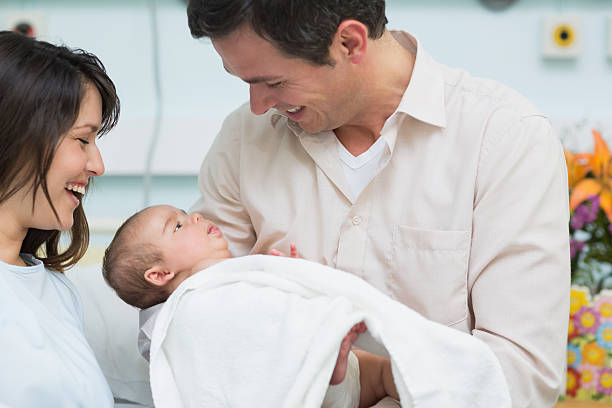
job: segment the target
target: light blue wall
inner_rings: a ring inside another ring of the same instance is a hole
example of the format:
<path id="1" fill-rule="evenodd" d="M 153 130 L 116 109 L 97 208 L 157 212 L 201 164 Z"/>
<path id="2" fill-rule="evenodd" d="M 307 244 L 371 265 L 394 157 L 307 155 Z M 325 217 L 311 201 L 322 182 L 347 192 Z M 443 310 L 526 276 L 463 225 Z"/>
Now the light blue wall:
<path id="1" fill-rule="evenodd" d="M 83 203 L 86 214 L 93 228 L 97 230 L 91 237 L 91 244 L 97 246 L 106 246 L 112 238 L 112 227 L 134 213 L 148 205 L 165 204 L 172 205 L 187 211 L 199 197 L 196 176 L 153 176 L 151 180 L 151 192 L 148 204 L 143 201 L 143 178 L 139 176 L 103 176 L 95 179 Z"/>
<path id="2" fill-rule="evenodd" d="M 557 120 L 571 120 L 585 118 L 603 119 L 612 115 L 612 61 L 606 57 L 606 17 L 612 17 L 612 1 L 601 0 L 549 1 L 523 0 L 504 12 L 491 12 L 483 8 L 475 1 L 457 1 L 454 7 L 448 5 L 435 7 L 429 2 L 392 2 L 389 13 L 390 27 L 401 27 L 409 30 L 422 39 L 423 44 L 435 58 L 448 65 L 464 67 L 473 74 L 497 79 L 519 90 Z M 575 60 L 553 60 L 543 58 L 540 53 L 543 16 L 571 13 L 583 19 L 582 55 Z"/>
<path id="3" fill-rule="evenodd" d="M 612 140 L 612 60 L 606 56 L 607 19 L 612 17 L 612 0 L 519 0 L 507 11 L 495 12 L 485 9 L 478 0 L 389 0 L 388 6 L 389 27 L 405 29 L 415 34 L 430 54 L 447 65 L 464 67 L 473 74 L 497 79 L 519 90 L 549 114 L 558 130 L 570 146 L 586 148 L 590 145 L 589 129 L 596 125 Z M 97 181 L 85 203 L 87 213 L 91 218 L 110 217 L 121 220 L 144 205 L 142 172 L 152 135 L 154 118 L 158 102 L 155 92 L 150 0 L 0 0 L 0 25 L 4 14 L 10 10 L 42 10 L 46 16 L 49 41 L 58 40 L 93 51 L 101 57 L 118 86 L 123 106 L 120 126 L 101 141 L 108 173 Z M 170 203 L 186 209 L 198 198 L 195 176 L 200 162 L 226 114 L 249 96 L 246 86 L 225 73 L 209 42 L 192 40 L 187 29 L 183 2 L 178 0 L 157 0 L 157 9 L 163 118 L 159 146 L 154 155 L 152 187 L 149 203 Z M 543 17 L 555 14 L 573 14 L 583 19 L 582 55 L 572 61 L 555 61 L 542 58 L 540 51 Z"/>

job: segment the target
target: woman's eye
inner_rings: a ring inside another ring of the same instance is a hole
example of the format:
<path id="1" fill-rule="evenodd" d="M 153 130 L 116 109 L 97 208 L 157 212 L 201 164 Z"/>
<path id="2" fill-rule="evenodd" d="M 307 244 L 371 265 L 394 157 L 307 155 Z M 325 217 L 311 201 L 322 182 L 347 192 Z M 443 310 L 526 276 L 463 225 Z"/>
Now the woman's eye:
<path id="1" fill-rule="evenodd" d="M 88 145 L 89 143 L 89 141 L 83 138 L 77 138 L 78 141 L 85 145 Z"/>
<path id="2" fill-rule="evenodd" d="M 179 230 L 182 226 L 183 225 L 179 222 L 178 222 L 175 227 L 175 231 L 174 229 L 175 232 Z"/>

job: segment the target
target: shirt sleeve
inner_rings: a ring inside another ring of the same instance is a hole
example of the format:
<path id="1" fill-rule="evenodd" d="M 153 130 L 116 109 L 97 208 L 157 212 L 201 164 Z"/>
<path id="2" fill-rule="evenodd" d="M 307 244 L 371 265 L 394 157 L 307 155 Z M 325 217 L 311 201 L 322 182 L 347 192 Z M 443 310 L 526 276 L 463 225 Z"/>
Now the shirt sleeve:
<path id="1" fill-rule="evenodd" d="M 190 212 L 198 212 L 218 225 L 229 242 L 229 248 L 232 256 L 240 256 L 249 254 L 256 238 L 250 217 L 241 199 L 240 182 L 240 164 L 243 146 L 241 142 L 242 137 L 247 133 L 242 118 L 243 106 L 226 118 L 221 130 L 212 145 L 201 166 L 198 182 L 201 196 L 191 208 Z"/>
<path id="2" fill-rule="evenodd" d="M 506 376 L 514 407 L 541 407 L 554 405 L 564 383 L 563 379 L 569 309 L 570 277 L 569 238 L 568 226 L 569 218 L 567 172 L 561 145 L 546 118 L 534 115 L 524 117 L 506 131 L 495 130 L 493 122 L 483 142 L 479 163 L 474 203 L 472 242 L 470 258 L 470 272 L 471 300 L 474 322 L 473 335 L 488 344 L 498 358 Z"/>

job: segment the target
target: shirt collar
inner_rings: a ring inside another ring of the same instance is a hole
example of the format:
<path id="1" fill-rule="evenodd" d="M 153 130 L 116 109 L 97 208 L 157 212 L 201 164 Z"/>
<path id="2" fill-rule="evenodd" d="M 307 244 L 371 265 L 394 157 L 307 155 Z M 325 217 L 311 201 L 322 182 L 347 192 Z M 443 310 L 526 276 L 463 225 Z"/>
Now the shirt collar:
<path id="1" fill-rule="evenodd" d="M 395 39 L 406 49 L 415 56 L 415 62 L 409 84 L 396 110 L 390 118 L 401 112 L 409 115 L 420 121 L 439 127 L 446 128 L 445 81 L 440 67 L 422 47 L 420 43 L 415 37 L 404 31 L 390 31 Z M 270 114 L 271 125 L 275 128 L 280 118 L 287 118 L 287 124 L 293 130 L 295 134 L 300 135 L 303 131 L 298 125 L 279 112 L 275 111 Z"/>
<path id="2" fill-rule="evenodd" d="M 394 114 L 398 112 L 402 112 L 411 116 L 420 121 L 442 128 L 446 127 L 445 84 L 443 74 L 440 67 L 423 48 L 418 40 L 408 33 L 401 31 L 392 31 L 392 35 L 401 45 L 415 56 L 415 61 L 411 78 L 408 86 Z"/>

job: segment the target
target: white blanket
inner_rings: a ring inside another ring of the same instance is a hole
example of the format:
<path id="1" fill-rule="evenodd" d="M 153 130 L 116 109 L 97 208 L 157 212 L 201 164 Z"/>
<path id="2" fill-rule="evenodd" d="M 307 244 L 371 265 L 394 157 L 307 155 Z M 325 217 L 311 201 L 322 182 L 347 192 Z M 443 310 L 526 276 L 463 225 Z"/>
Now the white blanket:
<path id="1" fill-rule="evenodd" d="M 336 360 L 341 340 L 355 323 L 364 320 L 369 330 L 355 343 L 358 347 L 390 358 L 395 383 L 403 406 L 416 408 L 467 407 L 473 408 L 510 407 L 510 398 L 500 364 L 488 346 L 472 336 L 430 321 L 403 305 L 391 299 L 357 277 L 313 262 L 296 259 L 256 255 L 223 261 L 185 280 L 169 298 L 157 316 L 152 338 L 150 372 L 155 407 L 321 407 Z"/>

